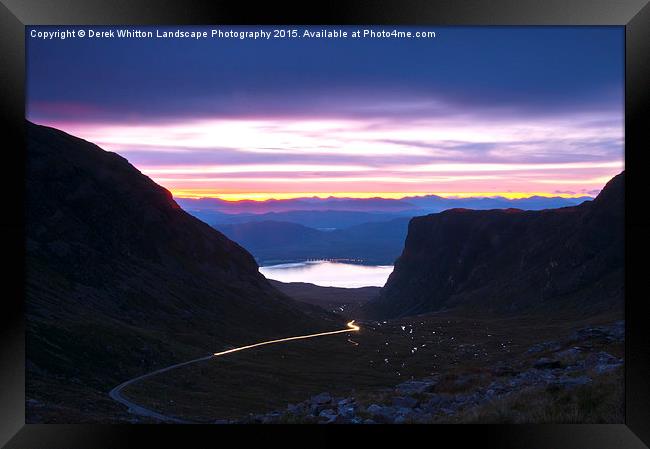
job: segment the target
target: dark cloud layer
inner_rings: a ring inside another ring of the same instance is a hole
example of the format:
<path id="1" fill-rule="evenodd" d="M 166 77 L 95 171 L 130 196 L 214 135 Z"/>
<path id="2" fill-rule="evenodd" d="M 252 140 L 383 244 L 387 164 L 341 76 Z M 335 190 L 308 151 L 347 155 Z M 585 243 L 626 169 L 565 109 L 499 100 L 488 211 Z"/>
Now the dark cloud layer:
<path id="1" fill-rule="evenodd" d="M 340 117 L 431 117 L 460 114 L 469 109 L 489 111 L 486 115 L 549 114 L 589 109 L 600 110 L 622 105 L 623 67 L 623 30 L 615 27 L 498 27 L 446 28 L 437 28 L 436 39 L 402 40 L 311 40 L 307 39 L 258 41 L 226 40 L 167 40 L 87 39 L 43 40 L 28 37 L 28 112 L 33 118 L 92 120 L 152 121 L 197 117 L 335 116 Z"/>
<path id="2" fill-rule="evenodd" d="M 49 40 L 27 39 L 27 115 L 31 120 L 59 128 L 119 153 L 178 196 L 214 196 L 233 199 L 323 195 L 400 197 L 414 193 L 467 194 L 581 194 L 593 192 L 623 168 L 623 102 L 624 36 L 622 27 L 441 27 L 435 39 L 398 40 L 356 39 L 337 40 L 283 39 L 269 41 L 154 39 L 83 39 Z"/>

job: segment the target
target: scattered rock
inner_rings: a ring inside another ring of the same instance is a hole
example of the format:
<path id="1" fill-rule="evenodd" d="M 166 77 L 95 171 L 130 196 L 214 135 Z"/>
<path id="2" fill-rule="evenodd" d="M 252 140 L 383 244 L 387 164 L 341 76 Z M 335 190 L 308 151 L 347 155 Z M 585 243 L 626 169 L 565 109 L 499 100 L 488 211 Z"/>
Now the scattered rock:
<path id="1" fill-rule="evenodd" d="M 354 402 L 354 398 L 346 398 L 339 400 L 336 404 L 340 407 L 344 405 L 350 404 Z"/>
<path id="2" fill-rule="evenodd" d="M 409 407 L 396 407 L 393 409 L 396 414 L 401 415 L 409 415 L 413 413 L 414 413 L 413 409 Z"/>
<path id="3" fill-rule="evenodd" d="M 380 406 L 373 404 L 368 408 L 368 412 L 373 415 L 373 419 L 381 423 L 392 423 L 394 420 L 396 415 L 396 411 L 393 407 L 387 406 Z"/>
<path id="4" fill-rule="evenodd" d="M 594 340 L 598 340 L 609 343 L 614 342 L 620 342 L 624 341 L 625 329 L 624 321 L 623 320 L 607 325 L 583 328 L 573 333 L 571 338 L 575 341 Z"/>
<path id="5" fill-rule="evenodd" d="M 566 361 L 571 361 L 577 359 L 582 353 L 581 349 L 577 347 L 573 347 L 566 350 L 557 353 L 556 356 L 559 359 Z"/>
<path id="6" fill-rule="evenodd" d="M 615 357 L 607 352 L 602 351 L 597 353 L 589 355 L 585 361 L 585 365 L 589 368 L 595 371 L 600 374 L 613 370 L 623 365 L 623 360 Z"/>
<path id="7" fill-rule="evenodd" d="M 406 422 L 406 418 L 402 415 L 398 416 L 397 416 L 393 422 L 395 424 L 405 424 Z"/>
<path id="8" fill-rule="evenodd" d="M 319 405 L 326 404 L 330 403 L 332 400 L 332 398 L 330 394 L 326 392 L 324 392 L 312 397 L 311 400 L 312 403 L 319 404 Z"/>
<path id="9" fill-rule="evenodd" d="M 434 407 L 438 406 L 443 403 L 447 402 L 447 397 L 444 396 L 439 394 L 434 394 L 430 396 L 428 401 L 427 404 L 429 407 Z"/>
<path id="10" fill-rule="evenodd" d="M 322 411 L 321 411 L 319 415 L 319 417 L 323 419 L 325 423 L 331 423 L 335 421 L 337 419 L 338 415 L 334 410 L 330 409 L 326 409 Z"/>
<path id="11" fill-rule="evenodd" d="M 347 424 L 351 423 L 351 421 L 350 417 L 346 417 L 339 414 L 339 416 L 338 414 L 333 422 L 333 423 L 338 424 Z"/>
<path id="12" fill-rule="evenodd" d="M 350 418 L 354 416 L 356 410 L 354 406 L 349 405 L 346 405 L 339 407 L 338 411 L 341 416 L 348 418 Z"/>
<path id="13" fill-rule="evenodd" d="M 311 404 L 309 408 L 310 415 L 317 416 L 319 415 L 321 411 L 325 410 L 328 406 L 325 404 Z"/>
<path id="14" fill-rule="evenodd" d="M 291 415 L 302 421 L 324 423 L 370 424 L 383 423 L 425 423 L 434 421 L 433 417 L 443 415 L 452 416 L 462 410 L 502 398 L 527 388 L 550 387 L 554 389 L 572 389 L 592 382 L 591 374 L 601 374 L 622 366 L 624 361 L 605 351 L 594 352 L 594 348 L 613 341 L 622 342 L 624 335 L 623 321 L 612 325 L 585 328 L 575 332 L 571 338 L 561 341 L 548 341 L 531 346 L 525 353 L 544 355 L 536 360 L 524 359 L 513 365 L 509 362 L 501 362 L 491 369 L 476 373 L 461 373 L 455 377 L 454 388 L 461 393 L 455 394 L 436 390 L 438 376 L 402 382 L 395 387 L 382 392 L 390 405 L 373 403 L 367 407 L 356 402 L 354 397 L 335 397 L 326 391 L 298 404 L 289 404 L 284 412 L 253 416 L 249 421 L 259 423 L 276 422 L 283 416 Z M 365 418 L 356 414 L 361 409 L 371 418 Z M 36 405 L 36 400 L 27 400 L 28 405 Z M 215 423 L 227 423 L 227 420 L 219 420 Z M 567 348 L 566 344 L 577 345 Z"/>

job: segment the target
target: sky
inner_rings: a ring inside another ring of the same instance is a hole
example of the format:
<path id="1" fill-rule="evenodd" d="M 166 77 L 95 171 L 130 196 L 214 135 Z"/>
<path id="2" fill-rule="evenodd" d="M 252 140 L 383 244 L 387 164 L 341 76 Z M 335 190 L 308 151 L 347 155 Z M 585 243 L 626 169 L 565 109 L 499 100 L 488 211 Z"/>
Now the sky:
<path id="1" fill-rule="evenodd" d="M 42 39 L 30 37 L 30 30 L 57 30 L 61 27 L 27 27 L 27 118 L 35 123 L 56 127 L 121 155 L 177 197 L 215 197 L 231 200 L 328 196 L 397 198 L 425 193 L 446 196 L 594 196 L 609 179 L 624 169 L 624 36 L 622 27 L 433 27 L 436 38 L 406 39 L 367 38 L 351 39 L 146 39 L 94 38 Z M 262 29 L 258 27 L 219 27 L 241 31 Z"/>

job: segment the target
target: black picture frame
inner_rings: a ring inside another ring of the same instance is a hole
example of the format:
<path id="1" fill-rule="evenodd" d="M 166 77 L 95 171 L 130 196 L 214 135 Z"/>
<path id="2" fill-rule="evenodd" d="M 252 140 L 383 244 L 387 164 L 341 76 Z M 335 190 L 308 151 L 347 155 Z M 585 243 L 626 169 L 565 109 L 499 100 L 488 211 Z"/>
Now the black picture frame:
<path id="1" fill-rule="evenodd" d="M 355 444 L 355 438 L 395 439 L 409 444 L 404 438 L 427 442 L 450 441 L 455 447 L 536 448 L 587 448 L 591 449 L 642 448 L 650 445 L 650 333 L 644 308 L 645 257 L 650 241 L 644 201 L 647 191 L 644 173 L 648 141 L 650 94 L 650 5 L 647 0 L 590 1 L 586 0 L 438 0 L 326 1 L 296 5 L 271 2 L 254 5 L 248 2 L 133 0 L 2 0 L 0 7 L 0 115 L 4 130 L 3 134 L 5 166 L 1 231 L 6 258 L 11 268 L 3 272 L 3 297 L 0 315 L 0 443 L 8 448 L 179 447 L 225 444 L 228 437 L 269 443 L 267 437 L 279 438 L 286 443 L 339 445 Z M 25 25 L 192 24 L 283 24 L 498 25 L 617 25 L 625 27 L 626 43 L 625 133 L 626 183 L 626 286 L 625 425 L 584 425 L 362 426 L 258 426 L 252 431 L 247 426 L 165 425 L 25 425 L 24 390 L 24 249 L 24 198 L 25 38 Z"/>

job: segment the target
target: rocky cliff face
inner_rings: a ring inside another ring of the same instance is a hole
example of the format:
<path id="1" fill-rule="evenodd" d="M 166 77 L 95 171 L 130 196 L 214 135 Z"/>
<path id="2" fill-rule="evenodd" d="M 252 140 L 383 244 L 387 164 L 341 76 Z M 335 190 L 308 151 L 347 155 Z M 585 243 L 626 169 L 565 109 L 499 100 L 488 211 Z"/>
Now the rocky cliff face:
<path id="1" fill-rule="evenodd" d="M 500 313 L 567 311 L 584 315 L 623 306 L 624 220 L 624 172 L 610 181 L 596 199 L 578 206 L 538 211 L 524 211 L 516 209 L 481 211 L 458 209 L 411 219 L 404 250 L 378 299 L 368 305 L 369 314 L 379 317 L 397 317 L 455 308 Z"/>
<path id="2" fill-rule="evenodd" d="M 38 398 L 48 389 L 51 403 L 64 402 L 46 382 L 59 382 L 68 391 L 75 391 L 74 383 L 101 393 L 125 379 L 171 362 L 221 349 L 226 345 L 313 331 L 328 326 L 315 313 L 294 302 L 271 286 L 258 271 L 256 263 L 249 253 L 214 229 L 183 211 L 173 200 L 170 193 L 142 174 L 122 157 L 57 130 L 27 123 L 27 323 L 28 391 Z"/>

